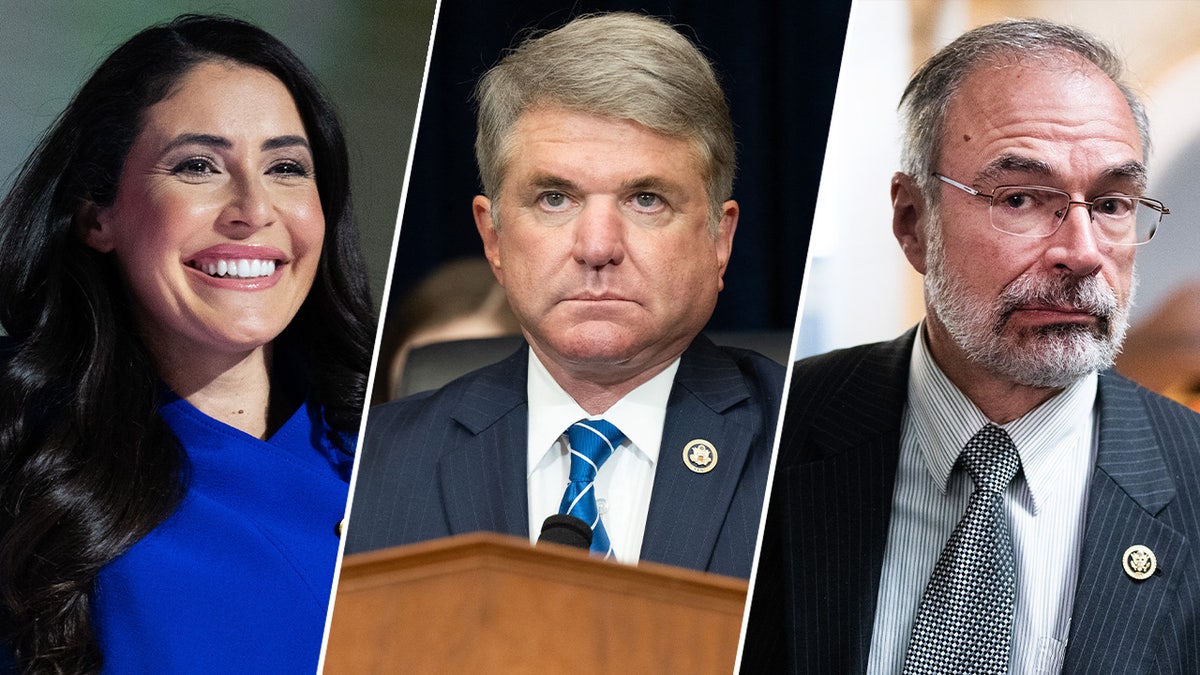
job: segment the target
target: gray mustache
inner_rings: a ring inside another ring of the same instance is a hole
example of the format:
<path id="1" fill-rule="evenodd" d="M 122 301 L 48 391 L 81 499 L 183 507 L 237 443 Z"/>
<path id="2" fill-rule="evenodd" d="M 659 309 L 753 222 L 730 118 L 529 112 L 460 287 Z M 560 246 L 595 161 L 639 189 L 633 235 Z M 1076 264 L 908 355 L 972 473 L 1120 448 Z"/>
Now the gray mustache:
<path id="1" fill-rule="evenodd" d="M 999 296 L 998 302 L 1005 316 L 1021 306 L 1032 304 L 1065 305 L 1103 319 L 1109 319 L 1117 311 L 1118 303 L 1115 292 L 1097 276 L 1078 277 L 1074 276 L 1052 277 L 1036 277 L 1023 274 L 1007 286 Z"/>

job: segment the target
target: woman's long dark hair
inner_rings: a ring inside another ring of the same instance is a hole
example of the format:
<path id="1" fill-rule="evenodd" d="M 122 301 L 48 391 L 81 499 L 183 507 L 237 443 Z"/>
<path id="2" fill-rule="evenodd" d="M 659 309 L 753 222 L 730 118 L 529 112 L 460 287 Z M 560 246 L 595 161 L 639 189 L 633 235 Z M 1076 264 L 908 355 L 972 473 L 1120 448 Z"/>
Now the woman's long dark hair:
<path id="1" fill-rule="evenodd" d="M 136 329 L 128 295 L 112 256 L 85 247 L 77 233 L 76 214 L 86 204 L 109 205 L 115 196 L 124 160 L 149 107 L 168 96 L 184 75 L 201 62 L 229 61 L 266 70 L 289 89 L 309 136 L 327 231 L 314 286 L 293 321 L 274 343 L 304 363 L 311 399 L 323 407 L 326 421 L 333 430 L 357 432 L 362 411 L 375 322 L 350 202 L 348 159 L 339 121 L 310 72 L 284 44 L 250 24 L 228 18 L 190 15 L 138 33 L 103 62 L 28 158 L 0 212 L 0 321 L 11 337 L 0 356 L 0 636 L 14 651 L 22 671 L 89 673 L 100 669 L 102 659 L 91 621 L 91 594 L 97 572 L 168 517 L 183 496 L 187 465 L 180 445 L 158 414 L 159 388 L 155 365 Z"/>

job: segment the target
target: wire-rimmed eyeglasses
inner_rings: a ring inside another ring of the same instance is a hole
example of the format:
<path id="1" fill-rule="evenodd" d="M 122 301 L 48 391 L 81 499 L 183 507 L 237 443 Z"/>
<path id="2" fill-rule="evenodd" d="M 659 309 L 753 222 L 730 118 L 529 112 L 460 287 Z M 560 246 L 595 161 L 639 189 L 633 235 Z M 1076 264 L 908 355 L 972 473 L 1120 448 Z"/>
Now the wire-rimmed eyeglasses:
<path id="1" fill-rule="evenodd" d="M 989 194 L 934 172 L 934 177 L 971 195 L 988 201 L 990 225 L 995 229 L 1015 236 L 1041 238 L 1053 235 L 1065 219 L 1072 205 L 1085 206 L 1094 225 L 1097 238 L 1105 242 L 1116 245 L 1134 246 L 1146 243 L 1153 237 L 1164 215 L 1171 212 L 1161 201 L 1142 196 L 1119 194 L 1101 195 L 1089 201 L 1073 200 L 1067 192 L 1046 186 L 1012 185 L 998 186 Z"/>

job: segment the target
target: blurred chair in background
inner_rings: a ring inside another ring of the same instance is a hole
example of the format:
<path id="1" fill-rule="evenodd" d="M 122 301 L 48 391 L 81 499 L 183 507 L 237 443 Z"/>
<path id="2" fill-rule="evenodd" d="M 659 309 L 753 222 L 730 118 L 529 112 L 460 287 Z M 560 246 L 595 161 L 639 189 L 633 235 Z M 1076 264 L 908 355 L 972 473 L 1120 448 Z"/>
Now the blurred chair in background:
<path id="1" fill-rule="evenodd" d="M 409 350 L 436 342 L 520 334 L 519 326 L 508 305 L 504 290 L 496 281 L 486 260 L 480 257 L 450 261 L 435 269 L 401 300 L 395 311 L 390 313 L 381 343 L 372 404 L 382 403 L 396 396 Z"/>

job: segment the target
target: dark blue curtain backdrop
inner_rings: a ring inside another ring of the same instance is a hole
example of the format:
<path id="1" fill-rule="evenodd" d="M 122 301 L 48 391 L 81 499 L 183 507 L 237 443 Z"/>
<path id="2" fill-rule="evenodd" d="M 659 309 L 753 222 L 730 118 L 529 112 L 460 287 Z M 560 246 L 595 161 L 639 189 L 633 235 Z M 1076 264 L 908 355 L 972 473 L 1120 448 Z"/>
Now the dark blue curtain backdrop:
<path id="1" fill-rule="evenodd" d="M 678 25 L 701 46 L 719 71 L 731 108 L 739 150 L 734 195 L 742 209 L 725 287 L 709 328 L 718 330 L 793 328 L 848 15 L 850 0 L 815 0 L 808 2 L 701 0 L 673 2 L 652 1 L 565 4 L 540 0 L 517 3 L 442 0 L 402 227 L 389 307 L 396 308 L 402 293 L 442 261 L 483 252 L 472 220 L 470 201 L 480 190 L 473 156 L 474 110 L 469 98 L 476 79 L 530 28 L 551 29 L 582 13 L 627 9 L 652 14 Z"/>

